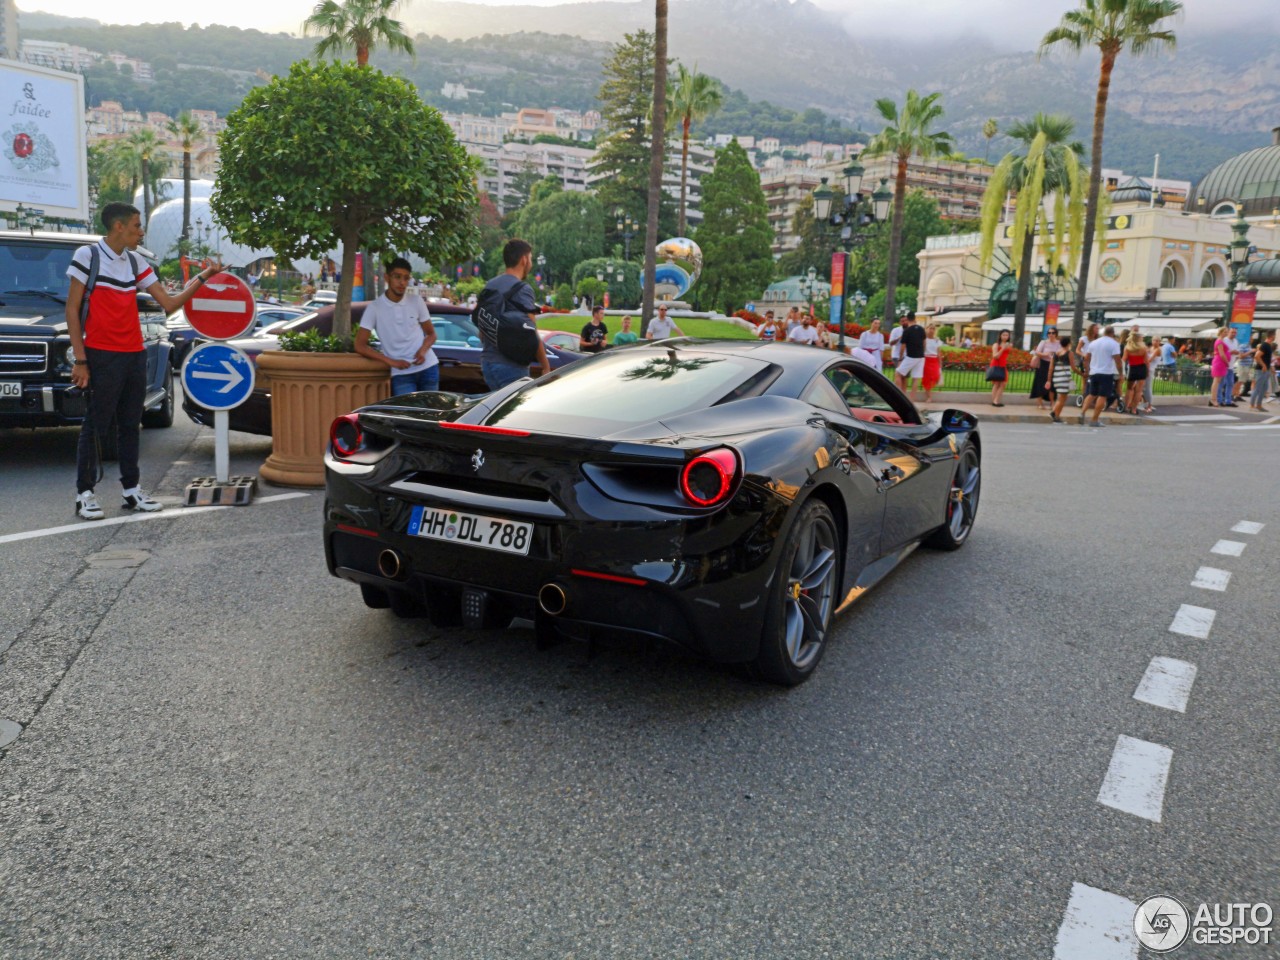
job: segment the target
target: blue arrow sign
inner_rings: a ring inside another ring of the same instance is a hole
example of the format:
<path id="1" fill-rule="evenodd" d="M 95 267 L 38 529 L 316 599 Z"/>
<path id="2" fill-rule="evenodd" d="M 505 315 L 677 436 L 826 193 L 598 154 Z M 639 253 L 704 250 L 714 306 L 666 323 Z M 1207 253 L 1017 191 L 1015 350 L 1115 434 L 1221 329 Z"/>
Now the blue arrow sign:
<path id="1" fill-rule="evenodd" d="M 254 385 L 254 365 L 242 351 L 222 343 L 205 343 L 192 350 L 183 365 L 181 378 L 184 391 L 194 403 L 211 410 L 228 410 L 242 404 L 252 393 Z"/>

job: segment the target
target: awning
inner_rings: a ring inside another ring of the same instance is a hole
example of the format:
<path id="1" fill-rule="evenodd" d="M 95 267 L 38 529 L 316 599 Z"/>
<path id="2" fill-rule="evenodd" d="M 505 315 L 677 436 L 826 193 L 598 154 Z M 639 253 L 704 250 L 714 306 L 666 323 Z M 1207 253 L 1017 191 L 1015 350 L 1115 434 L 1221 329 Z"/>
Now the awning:
<path id="1" fill-rule="evenodd" d="M 984 332 L 996 332 L 1004 330 L 1012 330 L 1014 326 L 1014 316 L 1006 316 L 993 320 L 988 320 L 981 325 Z M 1038 333 L 1042 330 L 1044 323 L 1044 315 L 1028 315 L 1025 319 L 1024 331 Z M 1061 317 L 1059 323 L 1060 327 L 1062 323 Z"/>
<path id="2" fill-rule="evenodd" d="M 1202 338 L 1212 339 L 1222 323 L 1221 314 L 1183 314 L 1166 316 L 1162 314 L 1139 314 L 1123 320 L 1114 321 L 1112 325 L 1118 329 L 1128 330 L 1136 324 L 1144 334 L 1153 336 L 1197 339 Z"/>
<path id="3" fill-rule="evenodd" d="M 950 311 L 943 313 L 935 314 L 932 319 L 941 324 L 948 324 L 953 326 L 974 324 L 985 320 L 988 315 L 986 311 Z"/>

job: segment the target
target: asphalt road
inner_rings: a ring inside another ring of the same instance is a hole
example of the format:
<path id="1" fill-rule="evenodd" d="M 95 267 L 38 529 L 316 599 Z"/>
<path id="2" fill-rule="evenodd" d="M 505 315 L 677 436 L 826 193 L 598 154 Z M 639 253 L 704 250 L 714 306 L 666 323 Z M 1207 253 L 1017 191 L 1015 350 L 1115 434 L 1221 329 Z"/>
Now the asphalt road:
<path id="1" fill-rule="evenodd" d="M 444 632 L 363 607 L 354 586 L 327 577 L 319 542 L 321 494 L 195 514 L 175 506 L 184 483 L 211 470 L 212 432 L 183 423 L 144 435 L 144 485 L 174 505 L 162 518 L 8 541 L 5 536 L 72 524 L 74 431 L 0 432 L 0 572 L 0 716 L 25 727 L 0 758 L 0 958 L 433 958 L 1022 958 L 1068 956 L 1077 884 L 1135 903 L 1163 893 L 1189 904 L 1267 901 L 1280 910 L 1277 602 L 1280 532 L 1274 475 L 1280 429 L 1227 430 L 1213 425 L 1136 430 L 996 424 L 985 430 L 984 489 L 975 534 L 956 555 L 920 551 L 838 622 L 837 637 L 812 682 L 790 692 L 752 684 L 722 670 L 649 646 L 535 651 L 530 631 Z M 1098 802 L 1121 735 L 1168 748 L 1173 754 L 1154 820 Z M 1139 680 L 1157 655 L 1197 666 L 1185 714 L 1134 700 Z M 1207 639 L 1169 631 L 1183 603 L 1216 611 Z M 234 434 L 233 472 L 257 470 L 268 444 Z M 1184 946 L 1174 957 L 1274 957 L 1261 947 Z M 1232 573 L 1225 592 L 1190 586 L 1202 565 Z M 1221 538 L 1246 544 L 1239 558 L 1209 552 Z M 114 480 L 99 487 L 109 517 L 115 514 Z M 1266 524 L 1254 535 L 1230 532 L 1240 520 Z"/>

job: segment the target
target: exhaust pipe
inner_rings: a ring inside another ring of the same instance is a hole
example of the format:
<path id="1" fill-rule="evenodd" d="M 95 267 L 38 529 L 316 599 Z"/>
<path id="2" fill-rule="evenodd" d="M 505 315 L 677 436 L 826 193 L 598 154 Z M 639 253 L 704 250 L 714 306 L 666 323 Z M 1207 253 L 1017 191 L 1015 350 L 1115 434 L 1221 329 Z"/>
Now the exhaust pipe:
<path id="1" fill-rule="evenodd" d="M 405 572 L 405 568 L 402 558 L 395 550 L 385 549 L 379 553 L 377 560 L 377 570 L 385 579 L 397 580 L 401 579 Z"/>
<path id="2" fill-rule="evenodd" d="M 549 616 L 560 616 L 567 607 L 567 594 L 564 587 L 558 583 L 549 582 L 542 586 L 538 594 L 538 603 L 541 610 Z"/>

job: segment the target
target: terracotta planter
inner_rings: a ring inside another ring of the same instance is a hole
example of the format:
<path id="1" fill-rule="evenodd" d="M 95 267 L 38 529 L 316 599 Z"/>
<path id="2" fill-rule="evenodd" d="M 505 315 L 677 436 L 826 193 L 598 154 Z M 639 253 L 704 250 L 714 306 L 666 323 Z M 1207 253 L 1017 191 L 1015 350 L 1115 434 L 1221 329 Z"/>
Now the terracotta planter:
<path id="1" fill-rule="evenodd" d="M 390 395 L 389 368 L 384 364 L 353 353 L 319 353 L 272 350 L 261 353 L 257 360 L 257 376 L 269 380 L 271 395 L 273 451 L 259 471 L 263 479 L 275 485 L 317 487 L 324 485 L 323 457 L 328 444 L 330 427 L 334 419 L 357 408 L 384 399 Z"/>

